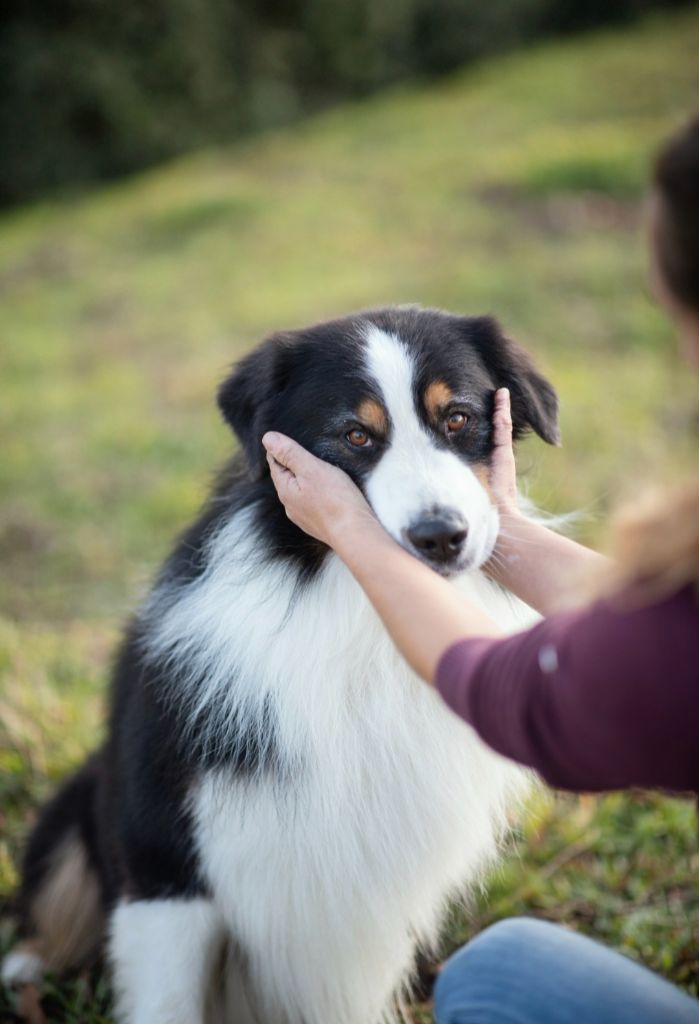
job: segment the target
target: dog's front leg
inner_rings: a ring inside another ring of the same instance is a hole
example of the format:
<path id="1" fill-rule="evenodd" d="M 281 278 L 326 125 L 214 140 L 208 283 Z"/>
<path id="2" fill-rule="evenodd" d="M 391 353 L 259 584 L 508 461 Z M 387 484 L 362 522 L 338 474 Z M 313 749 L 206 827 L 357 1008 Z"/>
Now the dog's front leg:
<path id="1" fill-rule="evenodd" d="M 116 1002 L 116 1016 L 119 1024 L 203 1024 L 208 992 L 219 959 L 224 936 L 223 921 L 211 903 L 204 898 L 142 900 L 121 903 L 111 915 L 109 948 Z"/>

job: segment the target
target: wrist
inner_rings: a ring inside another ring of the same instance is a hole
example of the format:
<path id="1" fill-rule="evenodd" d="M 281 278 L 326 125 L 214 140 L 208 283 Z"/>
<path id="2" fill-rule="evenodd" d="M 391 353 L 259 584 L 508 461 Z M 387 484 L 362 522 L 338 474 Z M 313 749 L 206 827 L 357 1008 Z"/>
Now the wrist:
<path id="1" fill-rule="evenodd" d="M 496 505 L 500 519 L 501 529 L 506 523 L 514 521 L 523 521 L 526 517 L 515 501 L 498 501 Z"/>
<path id="2" fill-rule="evenodd" d="M 328 542 L 341 559 L 351 566 L 373 542 L 383 543 L 387 541 L 393 543 L 392 539 L 367 505 L 366 509 L 356 510 L 349 510 L 341 516 L 335 519 Z"/>
<path id="3" fill-rule="evenodd" d="M 327 544 L 342 557 L 344 552 L 354 547 L 366 521 L 371 517 L 362 515 L 355 509 L 344 509 L 334 517 L 328 527 Z"/>
<path id="4" fill-rule="evenodd" d="M 520 542 L 520 528 L 529 522 L 519 507 L 512 503 L 498 503 L 499 525 L 497 539 L 493 553 L 482 567 L 486 574 L 503 585 L 507 585 L 510 558 L 514 555 L 518 558 L 518 546 Z"/>

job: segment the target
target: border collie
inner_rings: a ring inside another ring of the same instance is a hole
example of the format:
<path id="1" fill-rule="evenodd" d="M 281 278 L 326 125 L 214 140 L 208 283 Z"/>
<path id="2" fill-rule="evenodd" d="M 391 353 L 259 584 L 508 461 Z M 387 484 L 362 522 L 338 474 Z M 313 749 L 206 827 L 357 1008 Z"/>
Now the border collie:
<path id="1" fill-rule="evenodd" d="M 20 898 L 23 940 L 3 964 L 7 983 L 37 982 L 44 970 L 60 971 L 85 965 L 106 944 L 122 1024 L 188 1024 L 215 1019 L 237 1024 L 373 1024 L 390 1019 L 410 979 L 417 951 L 433 949 L 449 900 L 479 880 L 496 854 L 512 800 L 522 787 L 523 773 L 485 747 L 400 658 L 363 593 L 339 558 L 288 521 L 271 483 L 260 439 L 267 429 L 282 431 L 353 477 L 389 534 L 478 603 L 507 631 L 523 627 L 533 614 L 479 571 L 494 550 L 499 524 L 487 487 L 494 389 L 510 387 L 515 438 L 530 428 L 551 444 L 558 440 L 556 392 L 492 319 L 407 307 L 371 311 L 272 337 L 243 359 L 219 390 L 220 409 L 243 449 L 222 472 L 201 515 L 179 541 L 126 634 L 115 669 L 108 739 L 45 808 L 28 843 Z"/>

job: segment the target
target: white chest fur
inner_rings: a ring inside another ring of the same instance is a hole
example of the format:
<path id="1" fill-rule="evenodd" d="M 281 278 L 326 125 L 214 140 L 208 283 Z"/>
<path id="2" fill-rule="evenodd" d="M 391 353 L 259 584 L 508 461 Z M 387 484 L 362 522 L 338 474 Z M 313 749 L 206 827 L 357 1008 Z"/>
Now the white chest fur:
<path id="1" fill-rule="evenodd" d="M 263 1020 L 329 1024 L 375 1024 L 390 1008 L 391 996 L 410 970 L 416 940 L 427 946 L 436 939 L 447 899 L 479 876 L 495 854 L 512 796 L 522 785 L 522 775 L 483 744 L 401 660 L 357 583 L 334 555 L 328 559 L 319 577 L 293 597 L 294 577 L 280 566 L 260 566 L 254 540 L 243 544 L 245 512 L 214 541 L 209 572 L 161 617 L 153 645 L 156 651 L 188 659 L 206 672 L 207 686 L 181 690 L 193 724 L 215 720 L 213 742 L 235 741 L 236 730 L 254 728 L 262 744 L 273 720 L 275 745 L 286 771 L 279 781 L 264 773 L 243 778 L 222 771 L 206 773 L 192 794 L 200 858 L 215 899 L 246 958 L 248 976 Z M 457 581 L 506 630 L 523 626 L 532 614 L 477 573 Z"/>

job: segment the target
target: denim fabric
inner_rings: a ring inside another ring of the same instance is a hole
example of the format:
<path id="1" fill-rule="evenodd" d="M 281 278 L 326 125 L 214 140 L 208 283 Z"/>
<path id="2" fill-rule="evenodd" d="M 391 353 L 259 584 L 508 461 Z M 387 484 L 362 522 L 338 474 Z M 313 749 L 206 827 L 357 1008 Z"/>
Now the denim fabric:
<path id="1" fill-rule="evenodd" d="M 525 918 L 516 918 L 501 922 L 487 929 L 450 958 L 439 976 L 435 991 L 435 1024 L 699 1024 L 699 1003 L 665 980 L 627 958 L 589 939 L 552 924 Z"/>

